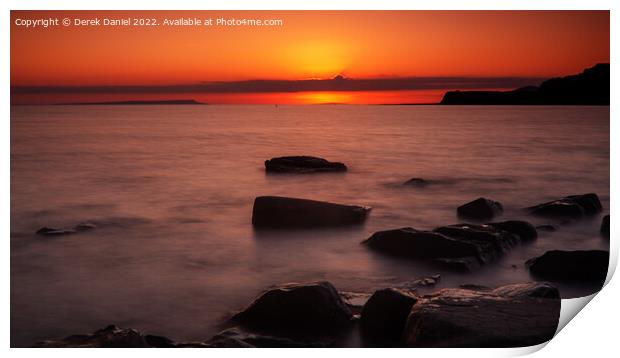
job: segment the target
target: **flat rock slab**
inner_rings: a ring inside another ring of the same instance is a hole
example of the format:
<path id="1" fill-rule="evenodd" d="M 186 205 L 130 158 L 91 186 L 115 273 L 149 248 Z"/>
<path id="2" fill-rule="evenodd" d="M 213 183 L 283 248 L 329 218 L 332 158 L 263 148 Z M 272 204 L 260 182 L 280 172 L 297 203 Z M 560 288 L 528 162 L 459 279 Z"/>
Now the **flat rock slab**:
<path id="1" fill-rule="evenodd" d="M 564 219 L 579 219 L 585 216 L 600 213 L 602 210 L 602 205 L 598 197 L 595 193 L 587 193 L 589 194 L 567 196 L 556 200 L 529 207 L 524 210 L 528 211 L 531 214 L 537 216 Z"/>
<path id="2" fill-rule="evenodd" d="M 609 252 L 601 250 L 579 250 L 573 251 L 551 250 L 538 257 L 532 258 L 525 263 L 532 275 L 547 280 L 578 283 L 582 282 L 596 284 L 602 286 L 607 275 L 609 260 Z"/>
<path id="3" fill-rule="evenodd" d="M 286 156 L 269 159 L 265 161 L 265 168 L 267 172 L 274 173 L 290 173 L 303 174 L 325 172 L 343 172 L 348 170 L 345 164 L 338 162 L 331 162 L 322 158 L 310 156 Z"/>
<path id="4" fill-rule="evenodd" d="M 558 324 L 561 302 L 558 291 L 548 284 L 530 283 L 531 284 L 505 286 L 491 291 L 479 291 L 463 289 L 444 289 L 434 294 L 421 297 L 411 308 L 402 337 L 404 345 L 410 347 L 519 347 L 535 345 L 548 341 L 554 336 Z"/>
<path id="5" fill-rule="evenodd" d="M 262 228 L 315 228 L 341 226 L 353 225 L 363 223 L 371 209 L 370 207 L 353 205 L 346 205 L 305 199 L 273 196 L 263 196 L 255 198 L 252 217 L 252 223 L 255 227 Z"/>

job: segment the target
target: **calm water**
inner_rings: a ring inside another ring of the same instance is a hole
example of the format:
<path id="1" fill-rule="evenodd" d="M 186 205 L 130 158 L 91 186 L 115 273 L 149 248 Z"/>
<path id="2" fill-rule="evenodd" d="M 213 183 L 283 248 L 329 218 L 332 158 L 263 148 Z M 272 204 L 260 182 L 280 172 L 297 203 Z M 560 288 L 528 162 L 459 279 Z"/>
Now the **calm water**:
<path id="1" fill-rule="evenodd" d="M 11 114 L 11 341 L 13 346 L 29 345 L 38 340 L 95 330 L 111 323 L 181 340 L 203 340 L 215 333 L 230 313 L 248 304 L 261 290 L 278 283 L 326 279 L 344 291 L 367 292 L 438 272 L 443 276 L 439 288 L 471 283 L 493 286 L 530 280 L 523 261 L 551 249 L 606 249 L 609 243 L 598 235 L 600 215 L 540 236 L 535 243 L 517 248 L 503 259 L 472 274 L 456 274 L 374 253 L 358 243 L 375 231 L 404 226 L 426 229 L 457 222 L 455 207 L 482 195 L 502 202 L 507 210 L 502 218 L 525 218 L 536 224 L 547 222 L 525 217 L 520 208 L 565 195 L 598 192 L 607 213 L 609 206 L 609 107 L 479 107 L 318 105 L 312 106 L 245 106 L 65 106 L 13 107 Z M 372 214 L 364 226 L 349 229 L 256 234 L 250 225 L 253 198 L 259 195 L 282 195 L 373 206 Z M 308 154 L 347 163 L 349 173 L 303 176 L 272 176 L 264 173 L 263 161 L 274 156 Z M 58 239 L 33 235 L 42 226 L 71 227 L 82 221 L 95 222 L 99 229 Z M 439 181 L 421 190 L 400 184 L 413 176 Z M 560 286 L 564 298 L 584 294 L 580 287 Z"/>

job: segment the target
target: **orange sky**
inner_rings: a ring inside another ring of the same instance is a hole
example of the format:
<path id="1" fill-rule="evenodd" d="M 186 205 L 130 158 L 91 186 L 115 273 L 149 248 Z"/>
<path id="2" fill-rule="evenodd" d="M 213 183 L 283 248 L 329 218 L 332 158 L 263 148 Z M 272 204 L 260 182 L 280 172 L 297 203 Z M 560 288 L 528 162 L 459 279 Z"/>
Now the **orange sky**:
<path id="1" fill-rule="evenodd" d="M 233 81 L 253 79 L 274 79 L 295 80 L 313 78 L 331 78 L 340 73 L 350 78 L 405 77 L 549 77 L 576 73 L 599 62 L 609 62 L 609 11 L 603 11 L 341 11 L 337 12 L 317 11 L 294 12 L 290 11 L 90 11 L 12 11 L 11 16 L 11 86 L 88 86 L 197 84 L 206 81 Z M 161 23 L 165 18 L 196 17 L 201 19 L 214 18 L 283 19 L 283 26 L 265 27 L 225 27 L 221 26 L 175 27 L 63 27 L 29 29 L 15 25 L 17 19 L 49 18 L 114 18 L 133 17 L 156 18 Z M 202 95 L 222 103 L 235 102 L 317 103 L 330 101 L 328 94 L 288 94 L 255 96 L 255 101 L 250 94 Z M 35 103 L 75 97 L 77 101 L 83 100 L 147 98 L 145 94 L 130 94 L 71 95 L 13 95 L 12 103 Z M 395 95 L 381 94 L 393 102 L 423 102 L 441 95 L 442 91 L 426 90 Z M 372 102 L 369 95 L 351 93 L 333 101 L 348 103 Z M 194 98 L 188 94 L 163 95 L 159 93 L 158 98 Z"/>

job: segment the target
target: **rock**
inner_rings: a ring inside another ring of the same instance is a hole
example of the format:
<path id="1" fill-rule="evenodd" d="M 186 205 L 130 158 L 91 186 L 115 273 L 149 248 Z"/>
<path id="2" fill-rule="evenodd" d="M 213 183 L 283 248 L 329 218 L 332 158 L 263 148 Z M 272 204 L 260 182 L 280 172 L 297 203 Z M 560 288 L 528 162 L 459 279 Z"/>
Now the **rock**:
<path id="1" fill-rule="evenodd" d="M 346 205 L 303 199 L 272 196 L 263 196 L 255 198 L 252 217 L 252 222 L 255 227 L 266 228 L 311 228 L 353 225 L 362 223 L 366 218 L 371 209 L 370 207 L 351 205 Z"/>
<path id="2" fill-rule="evenodd" d="M 177 343 L 168 338 L 163 336 L 151 335 L 146 335 L 144 338 L 148 346 L 158 348 L 172 348 L 177 347 Z"/>
<path id="3" fill-rule="evenodd" d="M 404 183 L 404 185 L 418 187 L 423 187 L 429 185 L 429 182 L 421 178 L 412 178 L 410 179 Z"/>
<path id="4" fill-rule="evenodd" d="M 460 224 L 438 227 L 431 231 L 422 231 L 411 228 L 403 228 L 376 232 L 368 239 L 362 242 L 373 249 L 390 255 L 431 261 L 449 269 L 464 271 L 470 271 L 496 259 L 523 241 L 533 240 L 537 235 L 536 231 L 531 224 L 519 221 L 504 221 L 506 222 L 492 223 L 483 225 L 469 224 Z"/>
<path id="5" fill-rule="evenodd" d="M 110 325 L 91 334 L 83 335 L 74 335 L 58 340 L 50 340 L 37 343 L 34 347 L 41 348 L 145 348 L 149 346 L 142 334 L 133 329 L 122 329 L 114 325 Z"/>
<path id="6" fill-rule="evenodd" d="M 533 225 L 529 223 L 524 221 L 510 220 L 511 221 L 506 221 L 487 224 L 497 229 L 506 231 L 514 234 L 520 237 L 521 241 L 525 242 L 535 240 L 538 236 L 537 230 Z"/>
<path id="7" fill-rule="evenodd" d="M 610 215 L 607 215 L 603 217 L 601 225 L 600 231 L 602 235 L 608 238 L 610 237 Z"/>
<path id="8" fill-rule="evenodd" d="M 483 198 L 479 198 L 457 208 L 457 213 L 459 217 L 478 220 L 482 220 L 491 219 L 497 215 L 501 214 L 503 210 L 501 203 L 489 199 Z"/>
<path id="9" fill-rule="evenodd" d="M 303 284 L 289 284 L 280 286 L 263 293 L 248 307 L 234 316 L 232 320 L 254 331 L 258 330 L 262 333 L 267 332 L 276 336 L 293 337 L 311 337 L 332 336 L 351 324 L 352 312 L 342 299 L 337 291 L 330 282 L 319 282 Z"/>
<path id="10" fill-rule="evenodd" d="M 494 260 L 507 252 L 522 241 L 519 235 L 512 232 L 506 231 L 489 224 L 485 225 L 461 224 L 438 227 L 433 231 L 473 245 L 477 248 L 477 259 L 483 264 Z"/>
<path id="11" fill-rule="evenodd" d="M 75 232 L 76 231 L 86 231 L 94 229 L 97 227 L 96 225 L 88 222 L 83 222 L 78 224 L 74 227 Z"/>
<path id="12" fill-rule="evenodd" d="M 499 295 L 507 297 L 534 297 L 545 298 L 560 299 L 559 291 L 555 287 L 548 283 L 544 282 L 528 282 L 530 283 L 513 284 L 500 287 L 493 290 L 492 292 Z"/>
<path id="13" fill-rule="evenodd" d="M 36 234 L 46 236 L 58 236 L 75 234 L 76 232 L 75 230 L 69 229 L 62 229 L 46 227 L 44 227 L 36 231 Z"/>
<path id="14" fill-rule="evenodd" d="M 554 250 L 546 252 L 541 256 L 530 259 L 526 261 L 526 265 L 532 275 L 548 280 L 575 282 L 588 282 L 602 286 L 607 275 L 609 260 L 609 252 L 600 250 L 585 250 L 569 251 Z"/>
<path id="15" fill-rule="evenodd" d="M 538 216 L 565 219 L 579 219 L 586 215 L 591 215 L 599 213 L 602 211 L 602 206 L 597 195 L 593 193 L 587 193 L 589 194 L 577 195 L 573 195 L 527 208 L 525 209 L 530 212 L 530 214 Z"/>
<path id="16" fill-rule="evenodd" d="M 286 156 L 284 157 L 273 158 L 265 161 L 265 167 L 267 172 L 276 173 L 296 173 L 300 174 L 322 172 L 342 172 L 347 171 L 347 167 L 343 163 L 337 162 L 331 162 L 321 158 L 309 156 Z"/>
<path id="17" fill-rule="evenodd" d="M 369 238 L 361 243 L 376 250 L 396 256 L 424 259 L 430 259 L 446 257 L 452 257 L 475 256 L 478 254 L 477 247 L 471 243 L 463 242 L 433 231 L 422 231 L 407 227 L 403 228 L 376 232 Z"/>
<path id="18" fill-rule="evenodd" d="M 538 231 L 542 231 L 551 232 L 557 231 L 557 227 L 554 225 L 548 224 L 544 224 L 546 225 L 542 225 L 536 226 L 536 230 Z"/>
<path id="19" fill-rule="evenodd" d="M 401 337 L 411 308 L 418 300 L 417 296 L 407 291 L 395 288 L 386 288 L 375 292 L 370 298 L 364 306 L 361 315 L 361 328 L 364 339 L 372 344 L 381 343 L 388 343 L 391 341 L 398 341 Z"/>
<path id="20" fill-rule="evenodd" d="M 413 290 L 411 289 L 430 287 L 435 286 L 440 281 L 441 277 L 439 274 L 421 278 L 411 281 L 410 281 L 398 286 L 399 288 L 403 288 Z"/>
<path id="21" fill-rule="evenodd" d="M 502 287 L 491 291 L 479 291 L 464 289 L 444 289 L 434 294 L 421 297 L 411 310 L 403 334 L 404 345 L 410 347 L 518 347 L 536 345 L 550 340 L 555 333 L 559 319 L 561 299 L 540 297 L 539 292 L 548 292 L 544 295 L 554 297 L 546 283 L 542 289 L 533 284 L 528 284 L 521 289 L 517 287 L 506 288 Z"/>
<path id="22" fill-rule="evenodd" d="M 461 284 L 459 287 L 459 288 L 464 289 L 478 291 L 491 291 L 492 289 L 490 287 L 482 285 L 474 284 Z"/>
<path id="23" fill-rule="evenodd" d="M 213 337 L 206 345 L 212 348 L 319 348 L 328 346 L 325 342 L 309 342 L 293 340 L 288 338 L 265 335 L 255 334 L 236 327 L 226 330 Z"/>

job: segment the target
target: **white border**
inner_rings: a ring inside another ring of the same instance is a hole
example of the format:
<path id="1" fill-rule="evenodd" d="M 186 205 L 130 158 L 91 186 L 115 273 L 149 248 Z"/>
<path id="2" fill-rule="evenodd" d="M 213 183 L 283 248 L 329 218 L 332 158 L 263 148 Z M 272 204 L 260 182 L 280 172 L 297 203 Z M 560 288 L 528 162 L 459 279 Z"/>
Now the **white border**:
<path id="1" fill-rule="evenodd" d="M 4 30 L 0 36 L 2 43 L 2 65 L 5 70 L 0 73 L 3 117 L 1 134 L 3 154 L 1 158 L 3 193 L 1 228 L 6 235 L 3 265 L 0 270 L 4 288 L 1 298 L 2 315 L 1 336 L 3 347 L 8 351 L 10 328 L 9 284 L 10 280 L 9 263 L 10 255 L 8 234 L 10 230 L 10 163 L 9 48 L 10 36 L 9 31 L 10 9 L 55 10 L 113 10 L 156 10 L 160 9 L 175 10 L 297 10 L 306 9 L 345 10 L 349 9 L 388 10 L 408 9 L 431 10 L 611 10 L 611 60 L 616 59 L 618 54 L 618 17 L 616 12 L 619 8 L 619 1 L 585 0 L 461 0 L 413 1 L 383 0 L 379 1 L 359 0 L 295 0 L 284 1 L 270 0 L 255 1 L 249 0 L 206 1 L 177 0 L 169 1 L 92 0 L 82 1 L 58 0 L 54 1 L 34 0 L 3 0 L 0 5 L 4 11 L 0 16 Z M 610 282 L 599 295 L 563 303 L 563 314 L 569 311 L 573 315 L 592 298 L 592 302 L 548 344 L 537 355 L 542 357 L 563 356 L 585 356 L 597 351 L 607 356 L 616 351 L 618 306 L 620 301 L 620 287 L 616 280 Z M 369 357 L 382 353 L 374 349 L 358 349 L 354 352 L 344 352 L 340 350 L 291 350 L 286 349 L 236 350 L 174 350 L 175 355 L 207 355 L 224 356 L 250 354 L 261 356 L 288 356 L 292 354 L 308 358 L 318 353 L 331 355 L 352 354 Z M 391 349 L 387 354 L 408 357 L 421 354 L 425 356 L 452 357 L 456 355 L 466 357 L 523 355 L 537 351 L 545 345 L 520 349 L 471 349 L 429 350 Z M 96 356 L 119 355 L 123 356 L 138 353 L 133 350 L 49 350 L 11 349 L 10 353 L 17 356 L 37 354 L 44 354 L 53 357 L 80 356 L 85 353 Z M 618 155 L 619 145 L 612 140 L 610 149 L 611 159 L 611 183 L 615 183 L 618 176 L 618 166 L 615 159 Z M 614 268 L 617 262 L 618 250 L 617 240 L 620 228 L 612 222 L 611 259 Z M 618 103 L 618 74 L 613 63 L 611 67 L 612 77 L 612 103 Z M 172 350 L 149 350 L 148 354 L 157 356 L 171 354 Z M 618 127 L 612 119 L 610 134 L 613 139 L 618 138 Z M 618 110 L 612 104 L 610 112 L 610 118 L 618 119 Z M 616 198 L 613 184 L 610 190 L 610 198 Z"/>

